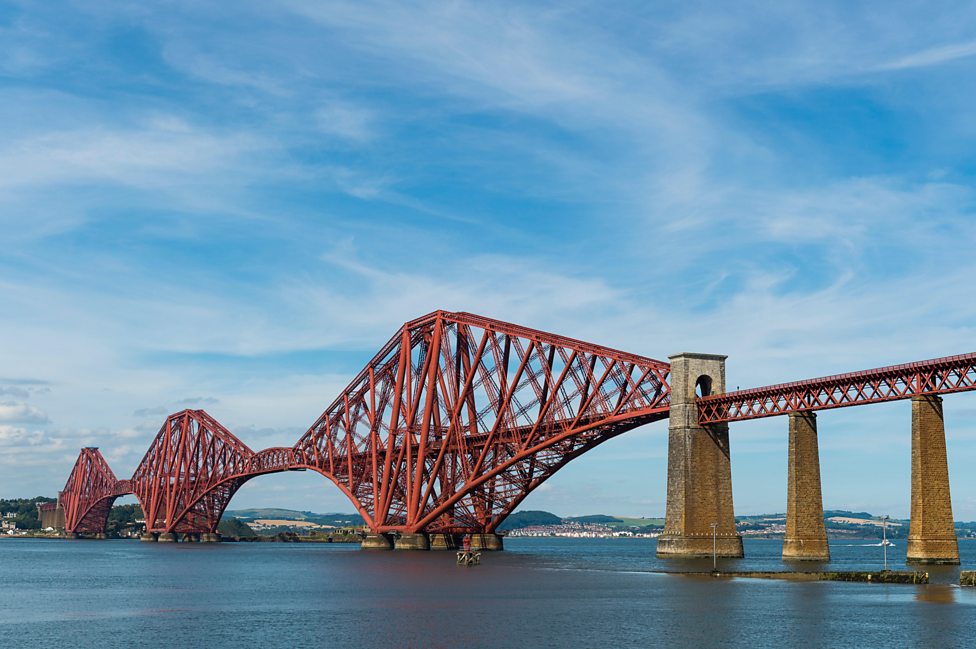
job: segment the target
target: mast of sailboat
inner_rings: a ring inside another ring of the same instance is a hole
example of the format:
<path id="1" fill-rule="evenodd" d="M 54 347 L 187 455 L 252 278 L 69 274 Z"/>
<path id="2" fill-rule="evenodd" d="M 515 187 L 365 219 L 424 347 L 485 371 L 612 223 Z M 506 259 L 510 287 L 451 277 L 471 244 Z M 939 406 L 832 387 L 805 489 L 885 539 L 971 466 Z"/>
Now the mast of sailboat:
<path id="1" fill-rule="evenodd" d="M 884 570 L 887 571 L 888 570 L 887 557 L 887 548 L 886 527 L 889 516 L 886 514 L 882 516 L 883 526 L 883 539 L 882 543 L 884 554 Z"/>

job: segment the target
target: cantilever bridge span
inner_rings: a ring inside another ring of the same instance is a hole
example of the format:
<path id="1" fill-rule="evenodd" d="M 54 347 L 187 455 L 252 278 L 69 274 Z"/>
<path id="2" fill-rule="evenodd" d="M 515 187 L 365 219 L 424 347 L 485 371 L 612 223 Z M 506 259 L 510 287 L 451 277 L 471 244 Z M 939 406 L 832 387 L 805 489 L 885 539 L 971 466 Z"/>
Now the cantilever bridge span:
<path id="1" fill-rule="evenodd" d="M 248 480 L 267 473 L 313 469 L 328 478 L 350 499 L 374 535 L 422 536 L 490 533 L 529 493 L 568 462 L 605 441 L 626 431 L 670 416 L 667 525 L 657 550 L 662 554 L 695 555 L 712 530 L 703 528 L 706 519 L 719 522 L 726 554 L 742 553 L 732 514 L 727 422 L 786 414 L 790 416 L 790 482 L 798 482 L 797 501 L 820 495 L 814 410 L 902 399 L 932 400 L 945 393 L 976 389 L 976 353 L 725 394 L 724 356 L 677 354 L 669 363 L 467 313 L 439 311 L 404 324 L 293 446 L 254 451 L 201 409 L 169 415 L 130 479 L 119 480 L 96 447 L 83 449 L 60 496 L 68 534 L 103 534 L 112 502 L 121 495 L 134 494 L 144 511 L 148 535 L 168 541 L 181 534 L 213 541 L 220 518 L 233 495 Z M 794 458 L 794 423 L 805 423 Z M 798 536 L 820 536 L 820 531 L 803 529 Z M 811 464 L 815 464 L 815 495 L 810 484 Z"/>
<path id="2" fill-rule="evenodd" d="M 63 492 L 67 532 L 102 531 L 111 501 L 125 493 L 135 493 L 146 516 L 147 530 L 158 534 L 213 533 L 227 503 L 242 483 L 260 474 L 310 468 L 329 478 L 347 495 L 373 532 L 490 532 L 530 492 L 571 459 L 627 430 L 668 416 L 668 363 L 469 314 L 437 312 L 405 324 L 292 447 L 255 452 L 203 411 L 186 410 L 168 417 L 130 481 L 118 481 L 96 448 L 83 450 Z"/>

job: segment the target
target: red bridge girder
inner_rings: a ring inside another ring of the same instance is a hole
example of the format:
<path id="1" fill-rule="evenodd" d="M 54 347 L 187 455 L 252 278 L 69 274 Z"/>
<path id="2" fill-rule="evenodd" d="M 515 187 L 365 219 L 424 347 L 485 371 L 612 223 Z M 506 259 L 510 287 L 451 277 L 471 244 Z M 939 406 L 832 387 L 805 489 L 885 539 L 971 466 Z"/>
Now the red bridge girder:
<path id="1" fill-rule="evenodd" d="M 250 477 L 260 474 L 251 471 L 251 461 L 255 453 L 203 410 L 185 410 L 168 417 L 132 477 L 131 488 L 139 500 L 145 515 L 147 531 L 164 533 L 201 532 L 214 532 L 226 506 L 239 487 Z"/>
<path id="2" fill-rule="evenodd" d="M 976 389 L 976 353 L 972 353 L 862 371 L 732 392 L 697 399 L 699 421 L 702 425 L 783 415 L 792 412 L 811 411 L 906 399 L 920 395 L 936 395 Z"/>
<path id="3" fill-rule="evenodd" d="M 669 392 L 667 363 L 471 314 L 439 311 L 405 324 L 294 446 L 304 465 L 328 475 L 351 497 L 373 531 L 415 531 L 493 530 L 526 495 L 574 457 L 627 430 L 667 416 Z"/>
<path id="4" fill-rule="evenodd" d="M 87 447 L 82 449 L 63 490 L 59 495 L 60 503 L 64 510 L 66 530 L 71 533 L 97 534 L 104 531 L 110 510 L 116 498 L 123 494 L 119 490 L 119 481 L 98 449 L 94 447 Z"/>
<path id="5" fill-rule="evenodd" d="M 668 363 L 471 314 L 439 311 L 405 324 L 292 448 L 274 448 L 255 453 L 202 410 L 188 410 L 169 416 L 130 481 L 117 481 L 102 459 L 84 451 L 64 491 L 73 497 L 75 514 L 67 525 L 69 532 L 92 532 L 98 525 L 78 527 L 92 503 L 135 492 L 146 516 L 148 530 L 154 532 L 213 532 L 231 497 L 245 481 L 263 473 L 311 468 L 329 478 L 347 495 L 373 531 L 491 531 L 530 492 L 570 460 L 610 438 L 643 424 L 668 417 Z"/>
<path id="6" fill-rule="evenodd" d="M 475 315 L 439 311 L 405 324 L 343 391 L 293 447 L 277 447 L 255 452 L 202 410 L 185 410 L 168 417 L 130 480 L 118 480 L 96 448 L 83 448 L 61 495 L 68 532 L 93 533 L 104 531 L 109 510 L 117 496 L 133 493 L 139 498 L 150 532 L 213 532 L 233 494 L 249 479 L 268 473 L 309 468 L 327 477 L 345 493 L 374 532 L 491 531 L 536 487 L 575 457 L 625 431 L 669 416 L 668 363 Z M 976 389 L 976 353 L 698 398 L 699 422 L 708 424 Z"/>

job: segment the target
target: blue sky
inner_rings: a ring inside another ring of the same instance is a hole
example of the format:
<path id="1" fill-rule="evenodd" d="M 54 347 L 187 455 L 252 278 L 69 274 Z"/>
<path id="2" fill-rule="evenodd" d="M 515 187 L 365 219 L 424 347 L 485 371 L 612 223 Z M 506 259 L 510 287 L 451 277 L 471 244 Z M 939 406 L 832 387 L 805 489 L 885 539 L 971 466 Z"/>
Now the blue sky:
<path id="1" fill-rule="evenodd" d="M 728 354 L 729 387 L 746 387 L 973 351 L 976 140 L 976 8 L 966 3 L 721 3 L 303 3 L 210 3 L 0 3 L 0 496 L 52 495 L 62 485 L 81 445 L 98 445 L 120 477 L 130 475 L 168 412 L 202 406 L 254 448 L 292 444 L 402 322 L 439 308 L 471 311 L 659 358 L 685 350 Z M 819 419 L 825 506 L 908 515 L 911 407 L 905 402 L 823 413 Z M 576 460 L 526 500 L 523 506 L 569 514 L 661 515 L 665 507 L 666 423 L 630 432 Z M 732 425 L 733 494 L 739 513 L 783 511 L 786 497 L 786 420 L 772 419 Z M 976 394 L 945 399 L 955 517 L 976 520 Z M 284 474 L 251 481 L 231 505 L 352 511 L 336 488 L 312 474 Z"/>

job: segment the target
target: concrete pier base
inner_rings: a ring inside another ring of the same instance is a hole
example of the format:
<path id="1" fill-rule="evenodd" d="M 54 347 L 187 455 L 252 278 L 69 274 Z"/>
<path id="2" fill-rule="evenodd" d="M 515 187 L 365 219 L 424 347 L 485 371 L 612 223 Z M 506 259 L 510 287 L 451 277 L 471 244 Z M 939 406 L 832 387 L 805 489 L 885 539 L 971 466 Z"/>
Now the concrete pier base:
<path id="1" fill-rule="evenodd" d="M 427 535 L 423 533 L 408 533 L 399 535 L 395 540 L 394 545 L 394 550 L 422 551 L 430 550 L 430 544 Z"/>
<path id="2" fill-rule="evenodd" d="M 816 414 L 812 412 L 797 412 L 789 414 L 788 489 L 786 527 L 782 554 L 783 560 L 798 561 L 829 561 L 830 555 L 823 515 L 822 498 Z"/>
<path id="3" fill-rule="evenodd" d="M 959 565 L 960 561 L 952 514 L 948 472 L 943 410 L 941 397 L 933 395 L 912 397 L 912 471 L 911 516 L 906 559 L 907 563 Z"/>
<path id="4" fill-rule="evenodd" d="M 459 539 L 459 535 L 440 533 L 429 534 L 429 544 L 431 550 L 455 550 L 461 547 L 461 542 Z"/>
<path id="5" fill-rule="evenodd" d="M 74 540 L 81 538 L 79 533 L 69 533 L 65 535 L 67 536 L 67 538 Z"/>
<path id="6" fill-rule="evenodd" d="M 215 543 L 220 542 L 221 538 L 219 533 L 213 532 L 209 532 L 207 533 L 203 533 L 200 537 L 200 542 L 207 543 Z"/>
<path id="7" fill-rule="evenodd" d="M 186 543 L 200 542 L 200 535 L 196 533 L 183 533 L 180 537 L 180 541 Z"/>
<path id="8" fill-rule="evenodd" d="M 393 543 L 389 536 L 385 534 L 371 534 L 373 533 L 365 535 L 367 536 L 361 541 L 361 549 L 368 550 L 393 550 Z"/>
<path id="9" fill-rule="evenodd" d="M 176 533 L 160 533 L 157 538 L 157 541 L 161 543 L 174 543 L 178 541 Z"/>
<path id="10" fill-rule="evenodd" d="M 471 534 L 471 547 L 472 551 L 501 551 L 504 549 L 503 536 L 493 533 Z"/>
<path id="11" fill-rule="evenodd" d="M 153 533 L 145 533 L 140 536 L 140 542 L 157 542 L 157 534 Z"/>
<path id="12" fill-rule="evenodd" d="M 666 536 L 662 534 L 657 540 L 656 555 L 661 558 L 710 558 L 714 555 L 720 558 L 742 558 L 744 554 L 741 536 L 737 534 L 720 536 L 716 534 L 713 546 L 713 537 L 709 534 L 701 536 Z"/>
<path id="13" fill-rule="evenodd" d="M 723 393 L 725 389 L 725 356 L 687 353 L 671 356 L 671 400 L 669 420 L 668 482 L 665 529 L 657 541 L 657 556 L 664 558 L 700 557 L 713 555 L 713 523 L 715 540 L 714 549 L 717 557 L 743 557 L 742 540 L 736 529 L 732 496 L 728 425 L 722 424 L 706 427 L 699 426 L 697 407 L 695 403 L 696 389 L 704 396 Z"/>
<path id="14" fill-rule="evenodd" d="M 97 540 L 105 540 L 108 538 L 107 534 L 103 532 L 99 532 L 93 537 Z"/>
<path id="15" fill-rule="evenodd" d="M 830 559 L 830 553 L 827 539 L 799 538 L 788 539 L 784 538 L 782 556 L 783 560 L 790 561 L 807 561 L 828 562 Z"/>

